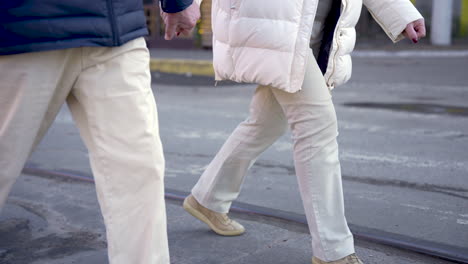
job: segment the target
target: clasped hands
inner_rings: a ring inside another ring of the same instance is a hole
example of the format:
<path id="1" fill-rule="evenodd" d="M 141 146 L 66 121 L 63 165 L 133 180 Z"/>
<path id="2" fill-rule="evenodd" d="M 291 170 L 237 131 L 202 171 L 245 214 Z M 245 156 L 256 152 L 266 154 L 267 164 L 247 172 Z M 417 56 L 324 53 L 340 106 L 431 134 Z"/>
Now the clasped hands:
<path id="1" fill-rule="evenodd" d="M 200 7 L 194 0 L 191 5 L 182 11 L 175 13 L 167 13 L 162 11 L 161 14 L 163 20 L 165 24 L 165 39 L 170 40 L 179 35 L 188 36 L 190 35 L 197 22 L 200 17 Z"/>

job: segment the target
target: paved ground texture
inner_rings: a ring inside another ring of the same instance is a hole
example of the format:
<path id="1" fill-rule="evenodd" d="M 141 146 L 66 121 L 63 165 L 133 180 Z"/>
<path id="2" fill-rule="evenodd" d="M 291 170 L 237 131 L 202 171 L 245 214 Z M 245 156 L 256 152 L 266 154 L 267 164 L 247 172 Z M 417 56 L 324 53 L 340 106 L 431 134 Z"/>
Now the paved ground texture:
<path id="1" fill-rule="evenodd" d="M 333 93 L 339 121 L 341 156 L 343 171 L 347 217 L 354 232 L 425 246 L 465 257 L 468 251 L 468 121 L 468 91 L 468 56 L 421 56 L 410 53 L 396 56 L 363 53 L 355 58 L 353 80 L 348 84 L 337 88 Z M 92 184 L 44 175 L 23 175 L 16 185 L 0 217 L 0 263 L 106 263 L 104 232 Z M 212 78 L 183 76 L 154 73 L 154 88 L 160 115 L 161 132 L 167 161 L 166 182 L 168 193 L 183 194 L 189 191 L 213 156 L 238 123 L 247 117 L 248 105 L 255 86 L 223 83 L 214 88 Z M 303 224 L 243 213 L 235 213 L 234 217 L 240 219 L 248 228 L 248 234 L 235 238 L 223 238 L 215 235 L 182 211 L 179 200 L 168 199 L 168 212 L 172 263 L 309 263 L 312 254 L 306 228 Z M 250 171 L 238 202 L 301 221 L 304 213 L 297 188 L 292 158 L 290 135 L 286 134 L 260 157 Z M 68 111 L 64 108 L 49 132 L 28 162 L 28 167 L 57 171 L 63 171 L 91 177 L 86 151 L 73 124 Z M 448 263 L 438 260 L 384 246 L 357 238 L 357 251 L 367 263 Z M 206 52 L 191 57 L 206 58 Z"/>
<path id="2" fill-rule="evenodd" d="M 106 245 L 103 222 L 100 216 L 93 184 L 80 182 L 59 177 L 49 177 L 29 175 L 22 175 L 16 185 L 0 218 L 0 264 L 107 264 Z M 310 263 L 310 240 L 306 226 L 269 218 L 234 213 L 233 216 L 245 225 L 247 231 L 243 236 L 227 238 L 219 236 L 208 230 L 205 225 L 197 221 L 183 210 L 180 201 L 167 200 L 167 205 L 171 262 L 175 264 L 255 264 L 260 263 L 283 264 Z M 447 262 L 376 244 L 357 240 L 357 251 L 367 264 L 393 263 L 404 264 L 408 263 L 421 264 L 443 264 Z"/>

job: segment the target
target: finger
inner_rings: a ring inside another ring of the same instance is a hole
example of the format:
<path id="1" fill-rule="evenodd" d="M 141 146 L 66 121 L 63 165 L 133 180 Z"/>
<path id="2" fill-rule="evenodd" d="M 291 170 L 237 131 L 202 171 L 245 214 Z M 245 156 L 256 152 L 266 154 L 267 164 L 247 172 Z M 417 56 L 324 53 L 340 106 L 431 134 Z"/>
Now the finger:
<path id="1" fill-rule="evenodd" d="M 176 32 L 175 31 L 175 27 L 172 25 L 166 25 L 165 32 L 165 40 L 171 40 L 173 39 Z"/>
<path id="2" fill-rule="evenodd" d="M 408 25 L 405 31 L 406 31 L 406 33 L 409 39 L 411 40 L 415 43 L 417 43 L 419 39 L 418 36 L 418 35 L 414 29 L 413 25 L 411 24 L 412 25 Z"/>
<path id="3" fill-rule="evenodd" d="M 180 20 L 181 24 L 184 24 L 184 28 L 191 30 L 191 29 L 195 27 L 200 17 L 200 9 L 198 5 L 194 0 L 194 3 L 185 10 L 184 10 L 186 14 L 185 18 Z"/>
<path id="4" fill-rule="evenodd" d="M 426 36 L 426 29 L 424 24 L 421 24 L 417 26 L 416 31 L 418 35 L 419 38 L 422 38 Z"/>
<path id="5" fill-rule="evenodd" d="M 197 23 L 198 20 L 189 20 L 191 21 L 187 21 L 187 22 L 184 26 L 186 29 L 191 30 L 196 27 Z"/>
<path id="6" fill-rule="evenodd" d="M 190 30 L 184 29 L 178 33 L 181 33 L 179 34 L 186 37 L 190 37 L 192 33 L 193 30 Z"/>
<path id="7" fill-rule="evenodd" d="M 194 28 L 189 25 L 181 23 L 182 24 L 179 24 L 177 28 L 177 32 L 181 32 L 179 33 L 185 36 L 189 36 L 192 33 L 193 29 Z"/>
<path id="8" fill-rule="evenodd" d="M 176 31 L 175 36 L 179 37 L 180 36 L 182 31 L 184 30 L 180 25 L 180 24 L 176 27 L 175 31 L 175 33 Z"/>
<path id="9" fill-rule="evenodd" d="M 173 20 L 169 18 L 168 17 L 165 29 L 165 38 L 166 40 L 170 40 L 173 39 L 176 32 L 176 29 L 177 25 L 174 20 Z"/>
<path id="10" fill-rule="evenodd" d="M 179 33 L 185 29 L 179 24 L 176 28 L 175 32 L 176 31 L 178 33 Z"/>

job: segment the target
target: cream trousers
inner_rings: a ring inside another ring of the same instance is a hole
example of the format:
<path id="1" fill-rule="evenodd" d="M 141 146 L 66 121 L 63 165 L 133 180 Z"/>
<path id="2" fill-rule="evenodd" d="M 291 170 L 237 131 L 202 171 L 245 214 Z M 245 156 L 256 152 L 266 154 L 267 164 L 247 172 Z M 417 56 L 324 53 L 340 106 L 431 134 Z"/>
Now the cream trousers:
<path id="1" fill-rule="evenodd" d="M 238 196 L 247 171 L 261 153 L 283 135 L 289 126 L 292 131 L 294 144 L 293 148 L 295 167 L 301 195 L 312 239 L 313 255 L 325 261 L 333 261 L 354 253 L 354 243 L 344 215 L 344 206 L 340 165 L 338 157 L 337 133 L 337 120 L 331 97 L 322 74 L 310 51 L 303 89 L 296 93 L 290 93 L 266 86 L 258 86 L 251 102 L 249 117 L 239 125 L 227 140 L 194 187 L 191 194 L 204 206 L 216 212 L 227 213 L 232 203 Z"/>
<path id="2" fill-rule="evenodd" d="M 167 239 L 163 176 L 164 172 L 164 159 L 159 135 L 156 105 L 151 88 L 149 66 L 149 55 L 144 39 L 139 38 L 119 47 L 87 47 L 4 56 L 0 57 L 0 207 L 4 205 L 8 194 L 33 148 L 41 139 L 53 121 L 63 102 L 67 103 L 82 137 L 89 151 L 90 160 L 96 184 L 98 198 L 106 227 L 109 261 L 113 264 L 169 264 L 169 256 Z"/>

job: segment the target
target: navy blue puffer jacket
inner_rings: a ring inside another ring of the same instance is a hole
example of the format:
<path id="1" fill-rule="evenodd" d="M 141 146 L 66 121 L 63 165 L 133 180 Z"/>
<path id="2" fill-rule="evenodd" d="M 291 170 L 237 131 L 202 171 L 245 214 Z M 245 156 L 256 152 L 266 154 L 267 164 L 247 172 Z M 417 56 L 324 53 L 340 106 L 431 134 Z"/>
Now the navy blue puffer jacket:
<path id="1" fill-rule="evenodd" d="M 0 55 L 39 51 L 52 50 L 85 46 L 119 46 L 130 40 L 143 36 L 147 34 L 146 23 L 142 0 L 0 0 Z M 181 11 L 190 5 L 193 0 L 161 0 L 163 10 L 172 13 Z"/>

